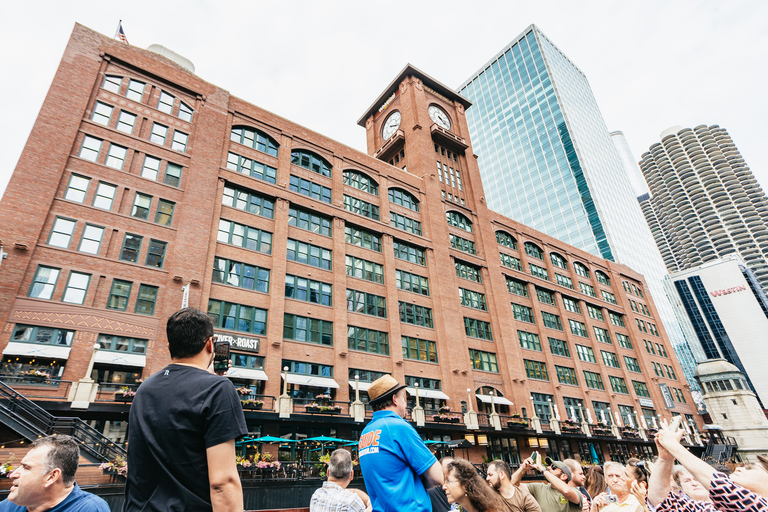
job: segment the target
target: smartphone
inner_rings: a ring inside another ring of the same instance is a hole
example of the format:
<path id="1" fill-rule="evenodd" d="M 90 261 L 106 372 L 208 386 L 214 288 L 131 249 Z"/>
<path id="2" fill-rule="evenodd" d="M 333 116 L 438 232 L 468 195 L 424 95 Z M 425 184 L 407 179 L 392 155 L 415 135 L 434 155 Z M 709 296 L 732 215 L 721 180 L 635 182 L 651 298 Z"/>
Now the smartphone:
<path id="1" fill-rule="evenodd" d="M 540 463 L 539 456 L 540 458 L 538 451 L 534 451 L 531 457 L 532 460 L 534 465 Z"/>
<path id="2" fill-rule="evenodd" d="M 230 351 L 230 343 L 226 341 L 214 341 L 214 372 L 225 372 L 229 369 Z"/>
<path id="3" fill-rule="evenodd" d="M 610 495 L 606 495 L 606 499 L 608 503 L 618 503 L 618 499 L 617 495 L 613 494 L 608 494 Z"/>

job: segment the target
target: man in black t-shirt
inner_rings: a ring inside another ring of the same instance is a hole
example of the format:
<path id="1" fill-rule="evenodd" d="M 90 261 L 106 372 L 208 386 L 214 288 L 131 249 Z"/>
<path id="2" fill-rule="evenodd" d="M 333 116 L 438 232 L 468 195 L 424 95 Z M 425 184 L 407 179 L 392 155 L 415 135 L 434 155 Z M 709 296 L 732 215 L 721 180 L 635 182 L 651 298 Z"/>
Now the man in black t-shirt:
<path id="1" fill-rule="evenodd" d="M 239 396 L 231 382 L 210 372 L 214 354 L 213 322 L 204 312 L 187 307 L 169 317 L 166 329 L 172 363 L 150 377 L 138 388 L 130 409 L 128 444 L 128 471 L 123 511 L 243 511 L 242 489 L 235 462 L 235 439 L 247 432 Z"/>

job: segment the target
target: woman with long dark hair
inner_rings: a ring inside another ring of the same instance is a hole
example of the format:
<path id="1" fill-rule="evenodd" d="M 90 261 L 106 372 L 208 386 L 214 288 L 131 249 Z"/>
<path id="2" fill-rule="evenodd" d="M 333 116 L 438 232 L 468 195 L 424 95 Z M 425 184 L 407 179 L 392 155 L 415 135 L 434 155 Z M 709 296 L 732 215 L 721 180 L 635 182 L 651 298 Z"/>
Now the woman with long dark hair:
<path id="1" fill-rule="evenodd" d="M 458 459 L 448 464 L 446 468 L 443 488 L 449 503 L 458 503 L 465 512 L 499 512 L 502 508 L 502 504 L 497 494 L 479 474 L 476 468 L 467 461 Z"/>
<path id="2" fill-rule="evenodd" d="M 606 492 L 607 486 L 604 475 L 602 466 L 596 465 L 588 468 L 585 474 L 586 474 L 585 487 L 590 496 L 595 497 L 600 494 Z"/>

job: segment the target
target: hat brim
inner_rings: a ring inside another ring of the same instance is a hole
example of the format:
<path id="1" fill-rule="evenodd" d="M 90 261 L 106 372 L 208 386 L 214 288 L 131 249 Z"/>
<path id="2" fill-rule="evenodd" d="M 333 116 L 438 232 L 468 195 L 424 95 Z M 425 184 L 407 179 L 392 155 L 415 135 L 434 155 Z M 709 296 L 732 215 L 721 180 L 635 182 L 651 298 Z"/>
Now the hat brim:
<path id="1" fill-rule="evenodd" d="M 407 386 L 402 384 L 398 384 L 398 385 L 392 388 L 386 392 L 374 399 L 369 401 L 369 405 L 377 405 L 392 396 L 398 392 L 402 389 L 406 388 Z"/>

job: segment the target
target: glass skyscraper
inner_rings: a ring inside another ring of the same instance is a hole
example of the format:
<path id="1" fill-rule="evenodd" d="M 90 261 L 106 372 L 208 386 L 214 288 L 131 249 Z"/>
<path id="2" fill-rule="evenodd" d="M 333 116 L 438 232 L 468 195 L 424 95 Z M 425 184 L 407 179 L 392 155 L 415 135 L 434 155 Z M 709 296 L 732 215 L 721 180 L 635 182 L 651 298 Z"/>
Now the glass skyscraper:
<path id="1" fill-rule="evenodd" d="M 474 151 L 478 156 L 487 202 L 490 208 L 596 255 L 625 264 L 645 276 L 667 332 L 675 347 L 691 388 L 698 390 L 693 375 L 695 364 L 682 329 L 664 289 L 665 266 L 639 205 L 620 156 L 614 144 L 584 73 L 535 26 L 531 25 L 457 89 L 474 104 L 466 113 Z"/>

